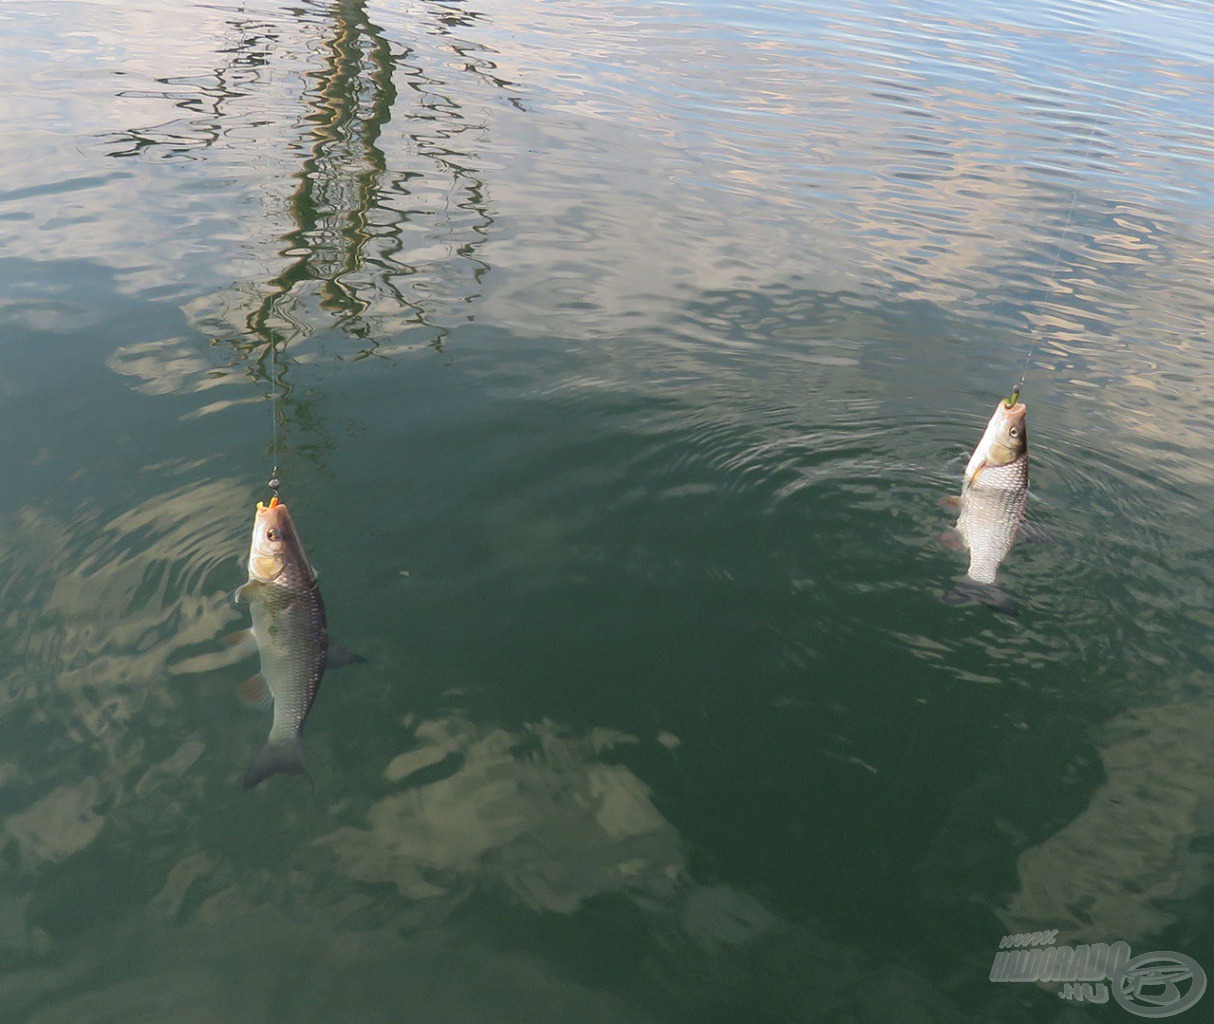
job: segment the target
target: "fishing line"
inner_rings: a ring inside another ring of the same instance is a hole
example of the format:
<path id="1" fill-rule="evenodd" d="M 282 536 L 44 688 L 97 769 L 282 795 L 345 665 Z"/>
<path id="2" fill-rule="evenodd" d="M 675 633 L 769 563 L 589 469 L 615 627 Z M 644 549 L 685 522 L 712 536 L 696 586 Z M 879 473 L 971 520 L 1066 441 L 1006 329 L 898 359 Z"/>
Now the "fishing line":
<path id="1" fill-rule="evenodd" d="M 1059 266 L 1062 252 L 1070 229 L 1081 185 L 1077 183 L 1072 193 L 1063 231 L 1058 241 L 1052 264 L 1046 278 L 1048 286 L 1056 285 L 1055 276 Z M 1099 123 L 1099 117 L 1108 94 L 1109 85 L 1105 81 L 1102 85 L 1097 107 L 1091 116 L 1092 122 L 1085 139 L 1077 173 L 1081 174 L 1091 150 L 1092 143 Z M 1039 337 L 1039 330 L 1034 328 L 1031 334 L 1030 344 L 1019 380 L 1014 386 L 1006 404 L 1009 409 L 1016 404 L 1025 385 L 1026 378 Z"/>
<path id="2" fill-rule="evenodd" d="M 270 344 L 272 361 L 271 366 L 270 391 L 272 424 L 272 438 L 271 453 L 273 460 L 273 468 L 267 485 L 277 498 L 280 485 L 278 462 L 279 450 L 278 382 L 277 355 L 277 342 L 271 339 Z"/>

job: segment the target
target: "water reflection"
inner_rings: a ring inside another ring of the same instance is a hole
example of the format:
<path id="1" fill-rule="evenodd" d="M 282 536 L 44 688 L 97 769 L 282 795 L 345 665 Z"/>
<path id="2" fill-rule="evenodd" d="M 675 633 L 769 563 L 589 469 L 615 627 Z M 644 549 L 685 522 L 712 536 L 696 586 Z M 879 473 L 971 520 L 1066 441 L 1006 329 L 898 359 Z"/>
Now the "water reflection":
<path id="1" fill-rule="evenodd" d="M 231 616 L 220 581 L 230 573 L 230 540 L 245 489 L 233 479 L 217 478 L 209 483 L 178 485 L 109 519 L 97 507 L 76 508 L 71 516 L 30 507 L 0 523 L 0 560 L 6 567 L 2 645 L 13 656 L 0 660 L 0 745 L 21 752 L 17 761 L 0 764 L 0 852 L 8 868 L 0 885 L 0 948 L 11 954 L 47 954 L 62 942 L 63 930 L 46 906 L 91 906 L 77 874 L 89 864 L 88 852 L 114 850 L 115 822 L 140 805 L 159 780 L 198 771 L 214 735 L 192 736 L 189 721 L 211 703 L 207 695 L 172 678 L 172 662 L 184 653 L 210 645 Z M 164 465 L 152 468 L 169 479 L 191 473 L 196 466 Z M 180 811 L 162 816 L 148 836 L 180 823 Z"/>
<path id="2" fill-rule="evenodd" d="M 19 1019 L 139 1018 L 152 1000 L 218 1019 L 372 1019 L 425 993 L 457 1017 L 640 1018 L 639 1001 L 672 1019 L 956 1019 L 933 986 L 898 965 L 984 982 L 996 906 L 1017 920 L 1089 915 L 1107 938 L 1170 923 L 1169 896 L 1202 884 L 1201 698 L 1159 694 L 1195 644 L 1176 608 L 1207 628 L 1211 407 L 1193 383 L 1208 374 L 1208 210 L 1202 197 L 1201 67 L 1093 37 L 1045 52 L 1035 32 L 995 36 L 981 8 L 901 21 L 869 6 L 621 7 L 420 4 L 205 7 L 169 42 L 147 28 L 162 12 L 140 3 L 85 6 L 41 37 L 0 33 L 16 57 L 9 83 L 30 126 L 8 132 L 3 221 L 12 356 L 0 391 L 29 390 L 6 423 L 0 682 L 0 960 L 0 1005 Z M 240 404 L 263 401 L 276 354 L 296 452 L 332 429 L 307 391 L 330 372 L 325 414 L 373 421 L 323 501 L 337 571 L 385 654 L 368 689 L 330 694 L 314 753 L 320 800 L 301 785 L 238 801 L 234 784 L 258 728 L 231 701 L 238 670 L 192 671 L 234 614 L 223 603 L 247 529 L 248 479 L 232 479 L 233 455 L 265 426 Z M 1013 625 L 940 613 L 930 592 L 957 570 L 931 538 L 950 524 L 932 502 L 957 486 L 949 461 L 1021 360 L 1030 328 L 1043 338 L 1032 382 L 1043 516 L 1064 543 L 1020 556 L 1015 569 L 1032 613 Z M 988 761 L 988 739 L 1048 732 L 1021 704 L 1082 701 L 1085 688 L 1104 692 L 1044 739 Z M 662 775 L 653 741 L 585 729 L 676 730 L 694 799 Z M 384 371 L 378 357 L 441 346 L 476 313 L 460 374 L 427 357 Z M 130 48 L 117 107 L 109 53 L 80 57 L 85 36 Z M 906 866 L 940 833 L 930 907 Z M 1093 117 L 1092 64 L 1126 82 Z M 377 699 L 425 717 L 402 734 L 374 715 Z M 425 699 L 450 684 L 476 696 L 454 717 Z M 92 132 L 118 121 L 133 128 L 99 161 Z M 1132 717 L 1130 688 L 1175 705 Z M 952 900 L 965 903 L 965 928 L 933 927 Z M 136 443 L 160 469 L 126 477 Z M 409 479 L 385 471 L 386 455 L 408 449 Z M 1089 724 L 1113 715 L 1107 745 L 1092 747 Z M 115 269 L 100 288 L 84 288 L 88 267 Z M 1057 275 L 1050 265 L 1078 186 Z M 143 36 L 104 24 L 136 16 Z M 49 105 L 49 82 L 78 107 Z M 500 59 L 476 39 L 509 39 Z"/>
<path id="3" fill-rule="evenodd" d="M 244 488 L 230 477 L 203 484 L 189 483 L 158 495 L 108 520 L 95 511 L 83 510 L 70 522 L 55 513 L 29 508 L 3 524 L 0 559 L 9 569 L 3 595 L 10 610 L 4 625 L 5 644 L 14 656 L 0 665 L 0 725 L 7 734 L 43 737 L 44 753 L 27 767 L 52 779 L 92 776 L 107 800 L 119 793 L 144 755 L 143 725 L 162 721 L 168 706 L 180 703 L 182 695 L 167 684 L 171 660 L 180 650 L 210 643 L 233 613 L 226 606 L 221 580 L 232 572 L 230 541 L 244 503 Z"/>
<path id="4" fill-rule="evenodd" d="M 367 828 L 344 827 L 317 842 L 335 853 L 341 872 L 365 882 L 390 882 L 404 896 L 415 899 L 468 892 L 472 883 L 503 888 L 531 909 L 572 913 L 588 898 L 623 891 L 655 897 L 669 894 L 684 872 L 684 855 L 679 835 L 653 804 L 648 788 L 627 767 L 602 761 L 614 748 L 637 740 L 605 729 L 577 738 L 547 721 L 517 733 L 454 719 L 420 723 L 413 732 L 417 746 L 393 760 L 384 773 L 395 789 L 366 810 Z"/>
<path id="5" fill-rule="evenodd" d="M 282 238 L 279 255 L 287 265 L 268 282 L 260 302 L 247 316 L 238 347 L 289 343 L 329 322 L 359 342 L 356 359 L 376 349 L 376 336 L 421 326 L 437 348 L 449 332 L 439 311 L 454 302 L 473 303 L 486 266 L 476 255 L 492 224 L 473 151 L 459 144 L 462 136 L 478 128 L 455 93 L 438 76 L 428 73 L 415 49 L 394 47 L 367 15 L 365 3 L 347 1 L 315 10 L 331 22 L 321 42 L 322 68 L 308 73 L 303 97 L 306 153 L 286 206 L 293 226 Z M 380 141 L 394 114 L 404 133 L 388 141 L 394 158 L 404 153 L 425 158 L 428 166 L 417 168 L 416 160 L 391 162 Z M 453 290 L 448 265 L 454 257 L 470 269 L 469 279 Z M 438 187 L 446 189 L 444 217 L 427 208 L 426 197 Z M 468 49 L 453 41 L 452 50 L 465 59 L 465 70 L 484 77 L 483 63 L 467 58 Z M 440 14 L 434 29 L 445 36 L 467 20 Z M 397 75 L 407 83 L 408 107 L 398 104 Z M 509 88 L 509 82 L 489 77 L 495 88 Z"/>
<path id="6" fill-rule="evenodd" d="M 273 22 L 242 12 L 226 17 L 221 30 L 229 37 L 217 42 L 214 52 L 226 55 L 226 62 L 209 75 L 172 75 L 157 79 L 160 90 L 124 88 L 117 93 L 119 99 L 168 100 L 178 112 L 171 120 L 151 125 L 130 128 L 104 136 L 109 156 L 120 158 L 161 159 L 199 159 L 204 151 L 218 144 L 225 136 L 227 123 L 239 115 L 239 101 L 263 83 L 263 70 L 268 69 L 272 52 L 281 42 L 281 31 Z"/>
<path id="7" fill-rule="evenodd" d="M 333 30 L 325 42 L 324 69 L 314 75 L 304 95 L 312 140 L 289 205 L 295 228 L 284 237 L 282 255 L 296 258 L 270 283 L 271 292 L 247 321 L 252 335 L 272 341 L 292 336 L 299 327 L 288 318 L 275 317 L 277 307 L 304 281 L 318 282 L 320 307 L 338 318 L 351 334 L 366 335 L 365 327 L 357 320 L 369 303 L 357 298 L 356 290 L 346 278 L 363 267 L 369 235 L 368 214 L 379 202 L 379 181 L 387 166 L 377 143 L 396 97 L 391 54 L 387 42 L 366 17 L 363 4 L 345 2 L 333 8 Z M 275 327 L 274 319 L 285 320 Z"/>
<path id="8" fill-rule="evenodd" d="M 726 884 L 693 880 L 686 843 L 621 756 L 646 741 L 604 728 L 580 733 L 547 720 L 510 730 L 460 717 L 436 717 L 408 726 L 399 753 L 385 764 L 379 796 L 343 795 L 330 807 L 278 801 L 199 817 L 197 779 L 210 771 L 199 739 L 190 737 L 139 776 L 126 800 L 105 800 L 94 777 L 63 784 L 9 820 L 5 836 L 19 847 L 24 872 L 39 875 L 39 890 L 0 889 L 0 938 L 11 952 L 37 957 L 0 977 L 0 996 L 11 1009 L 33 1009 L 48 992 L 59 995 L 30 1020 L 69 1020 L 88 1006 L 91 1019 L 132 1019 L 148 1001 L 184 1000 L 206 1020 L 263 1007 L 255 1019 L 360 1020 L 399 999 L 424 1000 L 434 1020 L 667 1020 L 663 1006 L 706 1015 L 752 1013 L 757 1004 L 775 1018 L 803 1019 L 813 1007 L 875 1024 L 900 1008 L 935 1021 L 960 1020 L 949 1000 L 922 976 L 877 962 L 812 921 L 785 921 L 750 895 Z M 88 890 L 97 865 L 106 864 L 107 893 Z M 89 892 L 89 924 L 80 928 L 80 893 Z M 566 938 L 553 947 L 553 928 Z"/>
<path id="9" fill-rule="evenodd" d="M 425 7 L 421 21 L 427 32 L 407 45 L 391 40 L 358 0 L 299 8 L 296 23 L 270 24 L 244 14 L 228 18 L 231 42 L 217 50 L 228 61 L 206 81 L 164 78 L 165 96 L 191 116 L 121 134 L 109 155 L 119 158 L 185 158 L 244 166 L 264 163 L 268 175 L 252 185 L 261 193 L 266 224 L 286 221 L 269 274 L 262 278 L 242 277 L 220 291 L 188 300 L 185 309 L 194 327 L 232 355 L 225 362 L 194 355 L 194 361 L 209 364 L 206 374 L 176 374 L 181 342 L 173 338 L 171 351 L 158 352 L 154 344 L 118 355 L 116 369 L 176 389 L 196 390 L 246 378 L 265 385 L 274 374 L 283 399 L 283 417 L 309 439 L 313 452 L 332 443 L 298 386 L 297 365 L 322 359 L 360 359 L 378 353 L 382 337 L 393 337 L 393 352 L 424 345 L 440 349 L 454 325 L 469 321 L 488 266 L 479 255 L 494 223 L 475 142 L 485 126 L 459 77 L 469 77 L 520 108 L 514 85 L 499 74 L 486 48 L 459 35 L 481 17 L 465 9 Z M 303 115 L 286 109 L 275 74 L 283 63 L 300 78 Z M 137 365 L 133 358 L 166 361 L 160 369 Z M 203 411 L 217 411 L 239 400 L 228 398 Z M 455 84 L 449 78 L 452 54 L 458 69 Z M 249 96 L 265 100 L 259 109 Z"/>
<path id="10" fill-rule="evenodd" d="M 1195 911 L 1191 898 L 1208 887 L 1214 874 L 1208 853 L 1209 836 L 1214 829 L 1214 756 L 1208 740 L 1214 727 L 1214 701 L 1204 696 L 1126 711 L 1102 726 L 1099 752 L 1105 775 L 1084 810 L 1054 834 L 1022 851 L 1016 864 L 1020 885 L 1000 917 L 1011 932 L 1057 927 L 1065 939 L 1080 942 L 1126 940 L 1133 945 L 1164 930 Z M 1207 680 L 1195 679 L 1195 689 L 1208 689 Z"/>

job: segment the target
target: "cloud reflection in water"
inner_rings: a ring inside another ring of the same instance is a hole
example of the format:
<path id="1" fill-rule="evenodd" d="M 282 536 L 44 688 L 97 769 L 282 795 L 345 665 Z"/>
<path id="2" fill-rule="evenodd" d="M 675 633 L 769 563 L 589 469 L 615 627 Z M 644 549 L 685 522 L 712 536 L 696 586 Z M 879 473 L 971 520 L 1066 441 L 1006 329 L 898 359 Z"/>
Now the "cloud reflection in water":
<path id="1" fill-rule="evenodd" d="M 403 896 L 420 898 L 464 892 L 472 882 L 503 888 L 532 909 L 570 913 L 591 897 L 613 892 L 668 893 L 685 871 L 681 837 L 653 804 L 647 786 L 625 766 L 605 763 L 597 758 L 634 738 L 600 729 L 577 739 L 547 720 L 516 733 L 459 719 L 421 722 L 413 734 L 420 746 L 391 762 L 389 776 L 399 778 L 401 788 L 373 804 L 366 813 L 368 828 L 344 827 L 317 841 L 335 853 L 340 870 L 364 882 L 392 882 Z M 410 780 L 438 768 L 446 776 L 419 786 Z"/>

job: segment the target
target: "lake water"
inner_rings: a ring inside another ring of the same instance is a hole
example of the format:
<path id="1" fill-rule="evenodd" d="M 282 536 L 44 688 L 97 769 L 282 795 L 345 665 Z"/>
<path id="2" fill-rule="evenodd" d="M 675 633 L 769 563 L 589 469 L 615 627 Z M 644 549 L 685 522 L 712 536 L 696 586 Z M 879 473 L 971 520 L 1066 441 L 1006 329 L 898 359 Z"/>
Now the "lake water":
<path id="1" fill-rule="evenodd" d="M 1135 954 L 1175 950 L 1214 972 L 1214 418 L 1212 414 L 1214 11 L 1202 3 L 977 0 L 605 3 L 21 1 L 0 5 L 0 1018 L 3 1022 L 413 1022 L 1116 1021 L 1138 1011 L 1062 1000 L 1063 985 L 989 980 L 1004 935 L 1058 928 L 1057 945 L 1127 942 Z M 274 464 L 327 600 L 332 635 L 368 661 L 327 675 L 305 733 L 310 780 L 278 776 L 246 794 L 240 780 L 269 723 L 235 697 L 256 662 L 224 656 L 223 636 L 248 624 L 229 596 L 242 581 L 252 515 Z M 968 451 L 1027 363 L 1034 519 L 1050 539 L 1014 550 L 999 576 L 1019 614 L 944 604 L 966 558 L 942 542 Z"/>

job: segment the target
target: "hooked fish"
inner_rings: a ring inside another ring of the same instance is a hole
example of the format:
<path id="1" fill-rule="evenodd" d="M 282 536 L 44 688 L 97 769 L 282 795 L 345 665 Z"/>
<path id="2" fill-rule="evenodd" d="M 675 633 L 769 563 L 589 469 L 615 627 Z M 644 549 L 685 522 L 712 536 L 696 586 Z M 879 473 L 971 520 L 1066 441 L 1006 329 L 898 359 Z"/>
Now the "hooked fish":
<path id="1" fill-rule="evenodd" d="M 252 700 L 273 699 L 273 721 L 267 741 L 252 759 L 243 782 L 246 791 L 276 773 L 305 774 L 301 734 L 329 660 L 330 646 L 325 610 L 315 573 L 306 556 L 286 506 L 275 495 L 268 505 L 257 504 L 248 561 L 249 580 L 234 594 L 235 601 L 251 605 L 252 637 L 260 656 L 261 674 L 245 683 L 245 693 Z"/>
<path id="2" fill-rule="evenodd" d="M 969 566 L 962 584 L 948 595 L 949 600 L 962 601 L 976 598 L 1002 611 L 1015 612 L 1009 597 L 995 587 L 997 571 L 1023 529 L 1028 497 L 1028 456 L 1026 406 L 1019 402 L 1000 401 L 966 467 L 959 505 L 960 513 L 955 528 L 960 541 L 969 552 Z"/>

